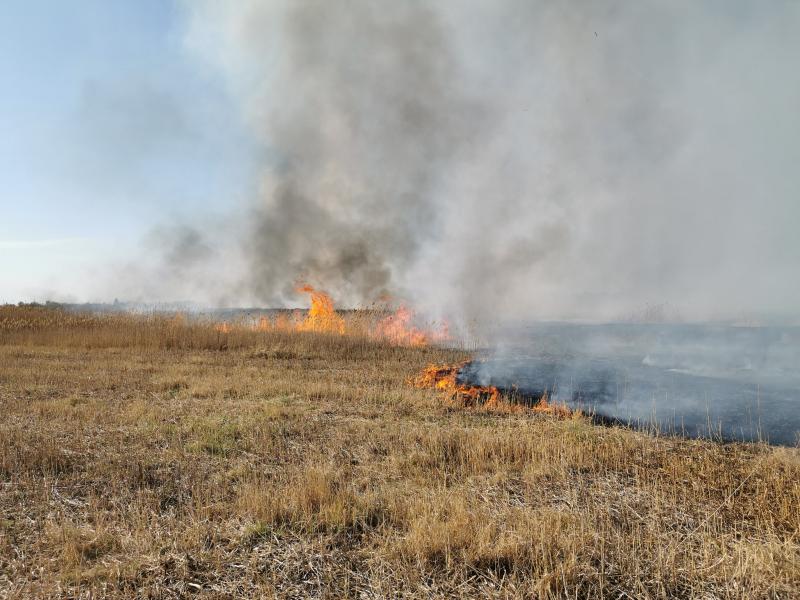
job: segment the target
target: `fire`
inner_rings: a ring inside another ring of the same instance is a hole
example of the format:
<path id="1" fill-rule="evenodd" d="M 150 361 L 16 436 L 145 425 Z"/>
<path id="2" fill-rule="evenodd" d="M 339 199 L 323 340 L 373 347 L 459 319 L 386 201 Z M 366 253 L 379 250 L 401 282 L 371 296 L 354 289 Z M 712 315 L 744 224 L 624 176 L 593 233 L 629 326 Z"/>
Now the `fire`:
<path id="1" fill-rule="evenodd" d="M 297 331 L 307 331 L 344 334 L 346 329 L 344 320 L 334 309 L 333 301 L 329 295 L 322 291 L 316 289 L 309 285 L 299 285 L 297 291 L 309 294 L 311 299 L 311 307 L 304 321 L 297 326 Z"/>
<path id="2" fill-rule="evenodd" d="M 215 324 L 214 328 L 217 332 L 221 333 L 226 334 L 230 333 L 232 329 L 231 325 L 227 322 L 222 322 Z"/>
<path id="3" fill-rule="evenodd" d="M 546 394 L 531 406 L 521 403 L 515 403 L 504 400 L 499 389 L 494 386 L 479 386 L 458 383 L 457 379 L 459 371 L 466 363 L 460 363 L 453 365 L 429 365 L 414 380 L 414 386 L 422 388 L 433 388 L 441 392 L 450 400 L 466 408 L 474 408 L 479 407 L 495 409 L 500 409 L 511 412 L 520 412 L 529 411 L 554 415 L 560 418 L 564 418 L 574 414 L 571 410 L 562 405 L 550 403 Z"/>
<path id="4" fill-rule="evenodd" d="M 398 345 L 424 346 L 434 342 L 449 340 L 449 331 L 446 322 L 439 329 L 423 330 L 413 324 L 414 312 L 405 305 L 401 305 L 396 312 L 380 321 L 376 326 L 374 332 L 374 337 L 387 340 L 391 343 Z"/>
<path id="5" fill-rule="evenodd" d="M 456 381 L 458 374 L 464 363 L 452 365 L 429 365 L 414 381 L 415 386 L 423 388 L 433 388 L 442 392 L 451 399 L 466 407 L 472 407 L 480 405 L 489 407 L 498 406 L 500 399 L 500 391 L 494 386 L 476 386 L 460 384 Z"/>
<path id="6" fill-rule="evenodd" d="M 416 317 L 414 311 L 405 305 L 401 305 L 395 312 L 386 316 L 376 318 L 373 310 L 363 312 L 369 320 L 365 322 L 361 315 L 346 321 L 343 315 L 336 311 L 333 300 L 330 295 L 307 284 L 299 284 L 295 290 L 310 295 L 311 306 L 307 313 L 297 309 L 291 313 L 280 312 L 273 318 L 262 316 L 248 325 L 241 322 L 233 324 L 223 321 L 214 324 L 214 328 L 218 333 L 228 334 L 235 328 L 245 328 L 255 332 L 311 332 L 351 336 L 358 337 L 363 336 L 401 346 L 425 346 L 430 344 L 449 340 L 450 336 L 447 323 L 443 322 L 439 326 L 422 327 L 415 323 Z"/>
<path id="7" fill-rule="evenodd" d="M 395 344 L 400 345 L 422 346 L 429 343 L 428 335 L 423 331 L 414 326 L 412 322 L 414 315 L 412 311 L 404 306 L 400 306 L 394 314 L 390 315 L 379 322 L 376 326 L 374 333 L 375 337 L 385 339 Z"/>

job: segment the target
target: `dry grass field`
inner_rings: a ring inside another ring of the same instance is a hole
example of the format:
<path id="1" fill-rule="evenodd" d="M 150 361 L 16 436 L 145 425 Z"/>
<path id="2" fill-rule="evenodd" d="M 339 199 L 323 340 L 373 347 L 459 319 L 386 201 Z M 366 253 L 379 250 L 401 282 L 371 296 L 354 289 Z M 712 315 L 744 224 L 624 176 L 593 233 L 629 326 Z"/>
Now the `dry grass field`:
<path id="1" fill-rule="evenodd" d="M 331 598 L 354 597 L 641 598 L 796 598 L 800 596 L 800 460 L 797 449 L 684 440 L 593 425 L 585 418 L 455 406 L 435 390 L 415 388 L 410 382 L 428 363 L 450 364 L 469 357 L 463 350 L 397 346 L 356 335 L 216 328 L 209 323 L 154 317 L 72 315 L 45 308 L 0 307 L 0 598 Z"/>

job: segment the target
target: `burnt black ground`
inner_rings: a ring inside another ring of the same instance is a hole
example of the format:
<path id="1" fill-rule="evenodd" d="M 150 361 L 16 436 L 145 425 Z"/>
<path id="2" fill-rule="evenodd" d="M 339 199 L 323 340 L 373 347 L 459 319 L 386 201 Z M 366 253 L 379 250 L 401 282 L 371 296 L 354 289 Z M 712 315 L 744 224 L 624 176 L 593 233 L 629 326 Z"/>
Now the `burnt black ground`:
<path id="1" fill-rule="evenodd" d="M 519 394 L 521 398 L 537 398 L 546 393 L 552 400 L 589 412 L 604 420 L 693 437 L 709 437 L 733 441 L 763 441 L 777 445 L 796 446 L 800 433 L 800 335 L 797 328 L 735 327 L 727 325 L 577 325 L 549 322 L 516 329 L 484 357 L 467 365 L 460 374 L 461 382 L 495 386 Z"/>

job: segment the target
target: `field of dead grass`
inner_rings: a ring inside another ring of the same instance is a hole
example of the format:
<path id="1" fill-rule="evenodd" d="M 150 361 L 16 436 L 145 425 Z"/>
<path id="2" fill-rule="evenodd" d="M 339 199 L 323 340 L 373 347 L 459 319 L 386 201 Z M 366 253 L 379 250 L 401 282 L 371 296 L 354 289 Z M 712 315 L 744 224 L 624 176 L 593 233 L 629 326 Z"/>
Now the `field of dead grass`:
<path id="1" fill-rule="evenodd" d="M 357 336 L 247 331 L 218 332 L 211 324 L 125 316 L 85 317 L 43 309 L 4 307 L 0 317 L 0 598 L 90 597 L 197 598 L 309 597 L 688 598 L 796 598 L 800 593 L 800 460 L 797 449 L 683 440 L 591 425 L 586 419 L 453 407 L 434 391 L 408 384 L 428 363 L 452 363 L 469 357 L 461 350 L 395 347 Z"/>

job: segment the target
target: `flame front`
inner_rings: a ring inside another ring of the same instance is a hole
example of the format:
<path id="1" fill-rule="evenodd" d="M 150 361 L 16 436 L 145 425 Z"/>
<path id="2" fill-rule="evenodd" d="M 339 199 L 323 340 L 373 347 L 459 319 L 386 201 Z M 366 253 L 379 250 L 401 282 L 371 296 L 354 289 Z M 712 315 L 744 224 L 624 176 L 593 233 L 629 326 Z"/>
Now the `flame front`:
<path id="1" fill-rule="evenodd" d="M 255 323 L 254 329 L 257 331 L 266 332 L 272 330 L 272 324 L 268 317 L 264 316 L 261 316 L 256 324 Z"/>
<path id="2" fill-rule="evenodd" d="M 441 392 L 450 400 L 465 408 L 471 408 L 480 407 L 511 412 L 530 412 L 551 414 L 561 418 L 565 418 L 577 413 L 562 405 L 549 402 L 546 394 L 540 398 L 533 405 L 504 400 L 499 389 L 494 386 L 485 386 L 462 384 L 458 382 L 458 373 L 466 363 L 460 363 L 453 365 L 429 365 L 412 381 L 416 387 L 427 388 L 433 388 Z"/>
<path id="3" fill-rule="evenodd" d="M 297 326 L 297 331 L 305 331 L 344 334 L 346 329 L 344 319 L 335 311 L 333 301 L 327 293 L 316 289 L 309 285 L 305 284 L 297 287 L 297 291 L 304 293 L 309 294 L 311 299 L 311 307 L 304 321 Z"/>
<path id="4" fill-rule="evenodd" d="M 405 305 L 401 305 L 396 312 L 377 323 L 374 332 L 374 337 L 387 340 L 391 343 L 398 345 L 424 346 L 434 342 L 441 342 L 449 339 L 449 330 L 446 322 L 439 327 L 424 330 L 414 325 L 414 312 Z"/>
<path id="5" fill-rule="evenodd" d="M 413 312 L 405 306 L 401 306 L 395 313 L 378 322 L 375 329 L 374 336 L 380 338 L 385 339 L 397 345 L 402 345 L 423 346 L 429 343 L 428 335 L 423 331 L 419 329 L 412 324 L 413 316 Z"/>
<path id="6" fill-rule="evenodd" d="M 333 299 L 325 292 L 307 284 L 301 284 L 296 287 L 296 291 L 309 295 L 311 303 L 309 310 L 303 316 L 303 311 L 296 310 L 290 315 L 285 312 L 278 313 L 274 319 L 263 315 L 249 325 L 219 322 L 214 325 L 216 331 L 223 334 L 231 333 L 234 329 L 243 327 L 258 332 L 310 332 L 342 335 L 363 336 L 401 346 L 423 346 L 450 340 L 448 325 L 444 322 L 436 326 L 421 327 L 415 323 L 416 317 L 414 311 L 402 304 L 394 313 L 381 317 L 376 317 L 374 311 L 365 311 L 347 320 L 335 310 Z"/>
<path id="7" fill-rule="evenodd" d="M 433 388 L 447 395 L 449 399 L 454 400 L 466 407 L 472 407 L 480 405 L 488 407 L 495 407 L 499 405 L 500 399 L 500 391 L 494 386 L 476 386 L 459 384 L 457 380 L 458 374 L 464 363 L 452 365 L 428 365 L 413 382 L 415 386 L 423 388 Z"/>
<path id="8" fill-rule="evenodd" d="M 232 329 L 231 325 L 227 322 L 223 321 L 214 325 L 215 330 L 220 333 L 226 334 L 230 333 Z"/>

